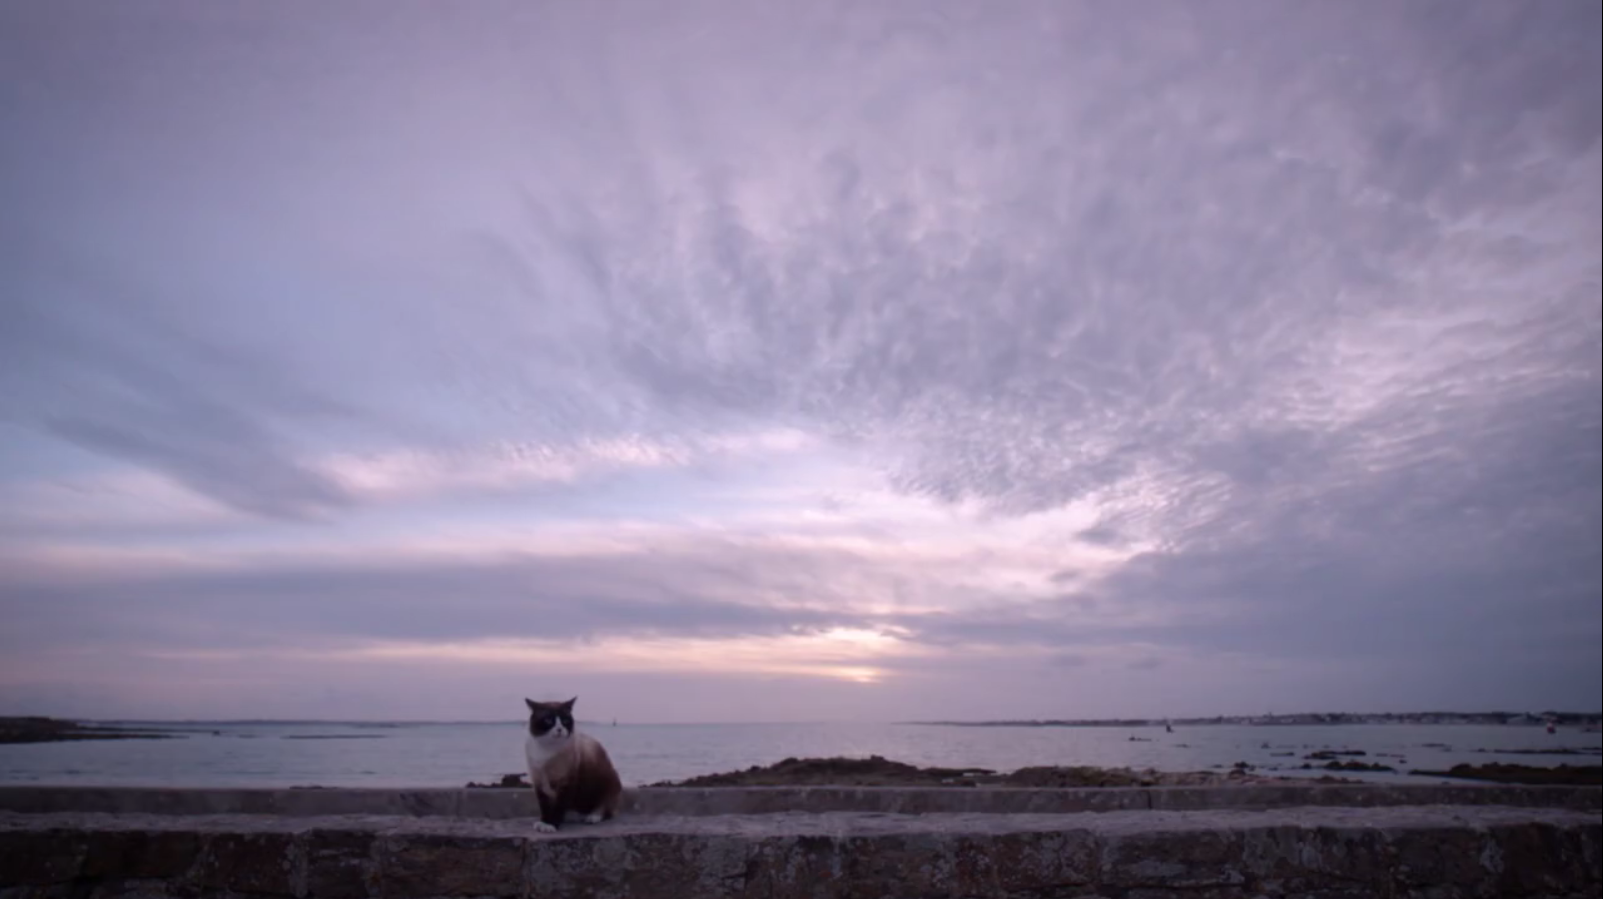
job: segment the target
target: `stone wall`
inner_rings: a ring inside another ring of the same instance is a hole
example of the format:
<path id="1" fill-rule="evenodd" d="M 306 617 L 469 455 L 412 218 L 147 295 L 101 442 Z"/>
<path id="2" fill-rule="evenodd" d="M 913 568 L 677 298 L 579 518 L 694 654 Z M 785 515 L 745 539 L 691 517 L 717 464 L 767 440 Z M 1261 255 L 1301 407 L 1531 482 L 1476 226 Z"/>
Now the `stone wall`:
<path id="1" fill-rule="evenodd" d="M 18 810 L 19 794 L 1 795 L 0 899 L 28 897 L 397 897 L 667 897 L 671 899 L 854 897 L 1033 897 L 1244 899 L 1248 897 L 1602 897 L 1603 814 L 1562 802 L 1520 806 L 1486 804 L 1487 793 L 1464 793 L 1467 803 L 1420 805 L 1384 804 L 1240 808 L 1242 796 L 1193 797 L 1190 810 L 881 812 L 847 810 L 695 815 L 633 813 L 594 827 L 571 825 L 557 835 L 534 834 L 530 818 L 403 814 L 161 814 L 129 810 L 130 793 L 101 791 L 125 807 L 112 810 Z"/>

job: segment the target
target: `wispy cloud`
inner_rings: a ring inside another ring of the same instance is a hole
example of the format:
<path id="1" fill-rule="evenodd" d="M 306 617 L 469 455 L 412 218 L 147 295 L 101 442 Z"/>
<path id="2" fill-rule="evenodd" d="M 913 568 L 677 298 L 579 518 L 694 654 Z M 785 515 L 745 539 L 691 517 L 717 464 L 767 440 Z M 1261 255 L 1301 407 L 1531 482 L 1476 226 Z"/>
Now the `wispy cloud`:
<path id="1" fill-rule="evenodd" d="M 1105 709 L 1212 712 L 1217 695 L 1273 704 L 1598 705 L 1603 358 L 1599 12 L 1594 4 L 1166 2 L 1123 11 L 1092 3 L 926 4 L 900 11 L 823 2 L 784 10 L 700 0 L 684 4 L 483 5 L 446 22 L 429 3 L 356 3 L 322 11 L 315 30 L 280 9 L 16 7 L 0 12 L 0 130 L 29 137 L 0 149 L 0 429 L 0 601 L 13 654 L 0 679 L 0 705 L 153 709 L 179 655 L 199 659 L 258 701 L 321 708 L 306 679 L 368 684 L 342 701 L 404 714 L 405 683 L 386 693 L 372 672 L 434 665 L 440 706 L 468 706 L 515 668 L 605 686 L 618 707 L 661 710 L 672 682 L 735 697 L 741 676 L 775 676 L 798 715 L 822 701 L 885 718 L 922 696 L 943 696 L 942 717 Z M 1109 695 L 1029 700 L 1042 679 L 1093 672 Z M 61 661 L 90 651 L 144 673 L 98 705 L 108 674 Z"/>

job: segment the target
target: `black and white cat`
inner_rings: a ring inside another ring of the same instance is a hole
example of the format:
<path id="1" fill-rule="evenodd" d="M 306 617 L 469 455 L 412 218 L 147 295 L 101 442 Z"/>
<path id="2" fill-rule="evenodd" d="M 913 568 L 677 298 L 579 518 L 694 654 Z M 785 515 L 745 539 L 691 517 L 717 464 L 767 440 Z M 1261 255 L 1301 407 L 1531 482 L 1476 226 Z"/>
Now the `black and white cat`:
<path id="1" fill-rule="evenodd" d="M 569 810 L 581 815 L 586 823 L 594 824 L 613 817 L 622 793 L 621 781 L 606 751 L 596 739 L 576 731 L 573 715 L 576 698 L 560 703 L 541 703 L 525 698 L 530 714 L 525 752 L 530 784 L 537 792 L 541 820 L 536 830 L 553 833 L 561 824 Z"/>

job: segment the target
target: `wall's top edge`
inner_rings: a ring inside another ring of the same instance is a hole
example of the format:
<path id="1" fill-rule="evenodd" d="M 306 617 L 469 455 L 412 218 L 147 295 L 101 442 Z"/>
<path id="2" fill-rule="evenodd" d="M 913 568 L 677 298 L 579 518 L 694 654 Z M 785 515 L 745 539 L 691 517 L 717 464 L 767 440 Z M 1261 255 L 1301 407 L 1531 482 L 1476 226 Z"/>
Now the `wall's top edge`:
<path id="1" fill-rule="evenodd" d="M 647 788 L 628 791 L 623 810 L 634 814 L 694 816 L 767 814 L 789 812 L 852 812 L 898 814 L 1039 814 L 1155 810 L 1259 809 L 1300 807 L 1485 806 L 1603 810 L 1603 787 L 1366 784 L 1362 785 L 1251 785 L 1223 787 L 1040 789 L 847 787 Z M 234 814 L 304 816 L 360 814 L 478 818 L 516 818 L 537 816 L 535 798 L 529 790 L 321 788 L 301 789 L 191 789 L 92 787 L 0 786 L 0 811 L 23 813 L 101 813 L 177 815 Z"/>

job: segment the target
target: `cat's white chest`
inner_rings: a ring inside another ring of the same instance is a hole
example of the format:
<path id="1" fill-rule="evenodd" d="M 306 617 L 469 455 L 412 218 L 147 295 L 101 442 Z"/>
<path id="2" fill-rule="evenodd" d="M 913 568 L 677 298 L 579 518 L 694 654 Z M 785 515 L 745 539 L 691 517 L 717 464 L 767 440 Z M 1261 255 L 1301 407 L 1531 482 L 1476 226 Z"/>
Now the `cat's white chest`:
<path id="1" fill-rule="evenodd" d="M 543 767 L 563 748 L 563 744 L 549 745 L 530 735 L 525 737 L 525 753 L 527 765 L 531 776 Z"/>

